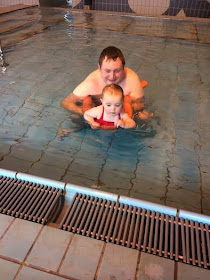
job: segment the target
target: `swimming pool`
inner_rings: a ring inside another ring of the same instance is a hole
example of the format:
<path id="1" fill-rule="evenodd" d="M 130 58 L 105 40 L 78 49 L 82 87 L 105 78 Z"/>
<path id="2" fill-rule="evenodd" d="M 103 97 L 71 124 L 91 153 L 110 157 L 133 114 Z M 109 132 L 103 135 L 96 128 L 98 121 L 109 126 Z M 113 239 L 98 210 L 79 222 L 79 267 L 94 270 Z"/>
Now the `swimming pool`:
<path id="1" fill-rule="evenodd" d="M 97 14 L 74 12 L 60 9 L 60 15 L 65 16 L 65 20 L 50 23 L 48 29 L 17 44 L 4 48 L 5 61 L 9 64 L 6 74 L 1 74 L 1 82 L 0 167 L 39 176 L 103 190 L 205 214 L 210 214 L 209 163 L 209 94 L 209 44 L 196 41 L 193 36 L 189 38 L 180 21 L 175 21 L 169 26 L 160 20 L 150 20 L 150 24 L 144 18 L 142 24 L 131 17 L 102 15 L 100 22 Z M 89 127 L 71 121 L 71 114 L 60 106 L 60 101 L 69 93 L 92 71 L 96 69 L 98 57 L 102 49 L 110 45 L 118 46 L 124 54 L 127 65 L 139 74 L 140 78 L 148 81 L 149 85 L 145 90 L 146 102 L 150 111 L 154 111 L 155 117 L 147 122 L 139 121 L 138 128 L 133 130 L 101 131 L 93 131 Z M 187 40 L 177 39 L 175 36 L 185 32 Z M 143 36 L 136 30 L 141 27 L 149 36 Z M 161 33 L 159 37 L 153 37 L 154 27 Z M 46 11 L 41 9 L 41 15 Z"/>

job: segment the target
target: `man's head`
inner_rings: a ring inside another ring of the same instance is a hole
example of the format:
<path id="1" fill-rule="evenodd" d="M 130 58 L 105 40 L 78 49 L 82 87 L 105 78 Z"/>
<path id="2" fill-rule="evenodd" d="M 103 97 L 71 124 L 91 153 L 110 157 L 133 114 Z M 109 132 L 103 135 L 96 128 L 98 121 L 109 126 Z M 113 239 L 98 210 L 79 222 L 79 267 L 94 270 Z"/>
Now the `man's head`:
<path id="1" fill-rule="evenodd" d="M 107 60 L 112 60 L 116 61 L 118 57 L 121 61 L 124 68 L 125 64 L 125 60 L 123 55 L 120 49 L 117 48 L 113 46 L 108 46 L 110 47 L 105 48 L 101 53 L 99 57 L 99 59 L 98 63 L 101 68 L 102 64 L 102 63 L 106 57 Z"/>
<path id="2" fill-rule="evenodd" d="M 107 114 L 109 114 L 113 116 L 118 115 L 121 111 L 123 105 L 124 97 L 123 91 L 121 87 L 119 85 L 115 84 L 110 84 L 106 86 L 105 86 L 102 92 L 102 97 L 101 101 Z"/>
<path id="3" fill-rule="evenodd" d="M 125 61 L 124 57 L 122 53 L 118 48 L 111 46 L 106 48 L 102 51 L 102 52 L 99 58 L 98 68 L 101 74 L 102 79 L 103 79 L 106 84 L 110 84 L 112 83 L 119 84 L 122 80 L 124 76 L 124 69 Z"/>

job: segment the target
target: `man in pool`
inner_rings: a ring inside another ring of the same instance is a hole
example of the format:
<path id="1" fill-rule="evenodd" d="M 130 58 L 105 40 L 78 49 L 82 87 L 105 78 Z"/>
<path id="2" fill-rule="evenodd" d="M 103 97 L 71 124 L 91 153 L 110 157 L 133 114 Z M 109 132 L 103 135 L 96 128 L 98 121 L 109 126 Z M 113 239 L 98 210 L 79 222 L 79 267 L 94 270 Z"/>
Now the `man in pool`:
<path id="1" fill-rule="evenodd" d="M 100 100 L 102 96 L 102 91 L 105 86 L 113 83 L 117 84 L 121 86 L 124 92 L 125 100 L 125 105 L 128 104 L 124 108 L 126 113 L 127 113 L 131 116 L 133 111 L 140 111 L 138 114 L 139 118 L 144 119 L 149 118 L 152 114 L 144 110 L 144 94 L 141 82 L 138 76 L 134 71 L 127 67 L 125 67 L 125 61 L 124 57 L 122 53 L 117 47 L 109 46 L 102 51 L 99 58 L 98 65 L 98 69 L 89 74 L 89 76 L 74 89 L 73 92 L 63 99 L 61 103 L 63 107 L 69 110 L 69 111 L 83 115 L 86 110 L 92 106 L 96 106 L 101 104 Z M 92 99 L 88 99 L 89 96 Z"/>

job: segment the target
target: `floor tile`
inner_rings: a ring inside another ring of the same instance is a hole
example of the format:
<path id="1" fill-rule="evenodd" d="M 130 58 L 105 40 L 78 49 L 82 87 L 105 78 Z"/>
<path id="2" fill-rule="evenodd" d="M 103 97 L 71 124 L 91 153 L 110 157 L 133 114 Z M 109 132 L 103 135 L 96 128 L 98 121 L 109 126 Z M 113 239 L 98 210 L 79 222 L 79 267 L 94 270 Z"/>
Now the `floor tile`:
<path id="1" fill-rule="evenodd" d="M 71 237 L 71 233 L 59 229 L 48 227 L 44 227 L 44 228 L 38 238 L 29 255 L 26 260 L 26 264 L 27 263 L 49 270 L 51 270 L 56 272 L 64 255 L 66 249 L 69 243 Z"/>
<path id="2" fill-rule="evenodd" d="M 91 238 L 78 235 L 74 235 L 74 237 L 72 241 L 63 264 L 62 265 L 59 273 L 79 279 L 84 280 L 90 280 L 94 279 L 94 278 L 101 253 L 104 243 L 104 242 L 96 240 Z"/>
<path id="3" fill-rule="evenodd" d="M 136 271 L 137 261 L 137 259 L 139 251 L 128 248 L 121 246 L 109 243 L 108 243 L 105 250 L 100 271 L 99 270 L 99 275 L 98 280 L 103 280 L 116 279 L 123 280 L 134 279 Z"/>
<path id="4" fill-rule="evenodd" d="M 21 261 L 23 261 L 25 257 L 32 245 L 36 237 L 41 229 L 42 225 L 27 221 L 19 219 L 15 219 L 14 223 L 11 226 L 7 232 L 3 237 L 0 242 L 0 255 L 12 258 Z"/>
<path id="5" fill-rule="evenodd" d="M 5 280 L 13 280 L 20 266 L 19 264 L 13 263 L 3 259 L 0 259 L 0 279 Z"/>
<path id="6" fill-rule="evenodd" d="M 0 215 L 0 237 L 2 237 L 2 236 L 11 223 L 14 219 L 13 217 L 7 215 L 1 214 Z"/>
<path id="7" fill-rule="evenodd" d="M 147 253 L 141 252 L 140 263 L 140 267 L 138 280 L 174 280 L 174 275 L 175 261 L 167 259 L 166 258 L 153 255 Z"/>
<path id="8" fill-rule="evenodd" d="M 194 280 L 199 280 L 210 279 L 210 270 L 209 270 L 202 268 L 198 267 L 183 263 L 178 263 L 177 274 L 177 280 L 189 280 L 187 279 Z"/>

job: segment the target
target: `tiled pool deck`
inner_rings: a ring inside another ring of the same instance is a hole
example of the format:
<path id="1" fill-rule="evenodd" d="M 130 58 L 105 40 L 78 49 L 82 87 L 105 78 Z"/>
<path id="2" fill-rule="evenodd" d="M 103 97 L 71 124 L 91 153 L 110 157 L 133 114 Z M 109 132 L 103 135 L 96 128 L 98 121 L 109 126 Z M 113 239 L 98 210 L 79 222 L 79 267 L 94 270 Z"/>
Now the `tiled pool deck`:
<path id="1" fill-rule="evenodd" d="M 97 279 L 140 280 L 198 280 L 209 279 L 210 275 L 210 271 L 206 269 L 197 267 L 156 256 L 136 250 L 86 237 L 61 230 L 57 228 L 55 224 L 46 226 L 0 214 L 0 279 L 5 280 L 25 280 L 50 279 L 48 280 L 71 279 L 90 280 Z"/>
<path id="2" fill-rule="evenodd" d="M 63 231 L 59 229 L 57 224 L 51 224 L 46 226 L 0 214 L 0 280 L 7 280 L 11 279 L 26 280 L 47 279 L 51 280 L 68 279 L 108 279 L 112 280 L 116 279 L 123 280 L 133 279 L 138 280 L 187 280 L 210 279 L 210 274 L 209 270 L 177 262 L 135 250 Z M 164 37 L 195 40 L 199 42 L 209 43 L 209 25 L 203 24 L 197 25 L 188 21 L 181 25 L 176 26 L 168 21 L 164 29 L 162 20 L 151 22 L 148 26 L 146 21 L 140 21 L 124 17 L 110 25 L 110 21 L 102 15 L 97 19 L 99 15 L 95 14 L 95 29 L 107 29 L 117 31 L 122 31 L 126 33 Z M 21 11 L 17 14 L 6 14 L 1 16 L 1 35 L 2 46 L 5 47 L 14 42 L 19 41 L 48 27 L 52 24 L 69 25 L 71 24 L 63 20 L 65 10 L 47 9 L 43 9 L 41 17 L 38 7 L 25 13 Z M 2 145 L 1 150 L 3 157 L 1 161 L 1 167 L 25 172 L 28 160 L 23 161 L 23 153 L 25 158 L 33 158 L 37 172 L 43 169 L 42 162 L 38 161 L 39 155 L 32 150 L 26 154 L 20 149 L 13 152 L 13 145 Z M 206 159 L 203 168 L 203 181 L 205 187 L 202 193 L 203 199 L 203 207 L 205 214 L 209 214 L 209 177 L 208 168 L 209 164 L 207 160 L 209 151 L 207 144 L 200 157 Z M 92 28 L 92 24 L 85 21 L 76 14 L 72 26 L 80 28 Z M 60 171 L 56 167 L 53 171 L 49 169 L 49 176 L 57 175 Z M 19 33 L 8 34 L 9 30 L 24 27 Z M 191 199 L 195 208 L 198 193 L 194 193 Z M 209 132 L 205 131 L 204 140 L 209 141 Z M 189 195 L 183 191 L 181 205 L 184 205 L 184 197 Z M 172 197 L 176 196 L 172 189 L 167 191 Z M 7 80 L 9 89 L 13 80 Z M 32 27 L 27 26 L 28 22 L 34 22 Z M 13 113 L 12 111 L 7 113 L 8 119 Z M 180 204 L 178 195 L 175 203 Z M 13 20 L 13 24 L 10 24 L 7 20 Z M 27 92 L 24 86 L 20 89 Z M 44 174 L 48 177 L 47 168 Z M 1 111 L 3 118 L 5 109 Z M 202 104 L 204 110 L 207 104 Z M 210 122 L 205 119 L 206 125 Z M 198 212 L 202 209 L 198 206 Z M 21 64 L 17 69 L 21 69 Z M 17 130 L 21 129 L 18 125 Z"/>

